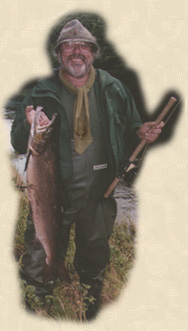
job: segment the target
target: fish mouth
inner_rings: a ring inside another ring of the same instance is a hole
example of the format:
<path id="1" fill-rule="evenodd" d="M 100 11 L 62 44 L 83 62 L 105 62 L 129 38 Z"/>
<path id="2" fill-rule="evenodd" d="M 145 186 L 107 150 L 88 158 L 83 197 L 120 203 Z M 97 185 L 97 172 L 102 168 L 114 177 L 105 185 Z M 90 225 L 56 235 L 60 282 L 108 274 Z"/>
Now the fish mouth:
<path id="1" fill-rule="evenodd" d="M 36 109 L 36 113 L 35 116 L 34 121 L 32 124 L 31 132 L 30 133 L 31 137 L 30 144 L 29 148 L 32 154 L 36 156 L 41 154 L 45 152 L 47 148 L 48 144 L 51 139 L 51 137 L 54 133 L 55 125 L 54 121 L 55 122 L 58 115 L 57 113 L 53 114 L 52 118 L 47 125 L 41 126 L 38 123 L 41 111 L 41 109 Z"/>
<path id="2" fill-rule="evenodd" d="M 47 130 L 50 129 L 53 125 L 58 115 L 57 113 L 53 114 L 52 118 L 49 122 L 48 124 L 42 126 L 38 123 L 41 111 L 41 107 L 40 109 L 36 109 L 36 123 L 35 128 L 36 132 L 41 132 L 41 133 L 45 131 L 49 131 Z"/>

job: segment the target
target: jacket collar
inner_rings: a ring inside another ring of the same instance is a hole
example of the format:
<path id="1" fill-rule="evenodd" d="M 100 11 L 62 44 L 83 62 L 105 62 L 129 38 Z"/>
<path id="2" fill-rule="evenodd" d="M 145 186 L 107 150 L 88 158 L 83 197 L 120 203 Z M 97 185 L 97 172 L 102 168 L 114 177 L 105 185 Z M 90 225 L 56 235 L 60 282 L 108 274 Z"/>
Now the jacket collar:
<path id="1" fill-rule="evenodd" d="M 59 77 L 58 73 L 59 69 L 54 69 L 51 76 L 49 77 L 43 78 L 39 80 L 37 86 L 33 89 L 32 96 L 35 97 L 51 97 L 55 98 L 58 102 L 60 102 L 59 98 L 61 91 L 61 87 L 62 85 L 59 79 Z M 116 86 L 116 84 L 114 85 L 115 82 L 119 80 L 113 77 L 107 72 L 101 69 L 96 69 L 96 80 L 98 77 L 102 90 L 107 88 L 112 85 Z"/>

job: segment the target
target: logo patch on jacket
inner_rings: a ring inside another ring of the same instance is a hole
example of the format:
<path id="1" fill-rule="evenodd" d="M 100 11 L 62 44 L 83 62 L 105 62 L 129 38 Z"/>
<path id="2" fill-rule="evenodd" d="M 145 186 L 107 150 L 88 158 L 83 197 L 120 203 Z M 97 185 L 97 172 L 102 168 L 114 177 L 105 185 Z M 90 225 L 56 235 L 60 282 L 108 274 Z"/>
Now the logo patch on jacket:
<path id="1" fill-rule="evenodd" d="M 98 165 L 94 165 L 93 168 L 93 170 L 99 170 L 107 168 L 107 164 L 106 163 L 104 164 Z"/>

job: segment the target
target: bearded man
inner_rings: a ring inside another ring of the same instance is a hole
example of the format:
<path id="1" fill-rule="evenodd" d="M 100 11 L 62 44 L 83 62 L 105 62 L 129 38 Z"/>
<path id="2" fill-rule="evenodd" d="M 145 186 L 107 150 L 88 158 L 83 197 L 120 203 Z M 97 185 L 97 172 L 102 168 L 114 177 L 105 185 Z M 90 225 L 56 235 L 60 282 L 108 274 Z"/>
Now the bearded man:
<path id="1" fill-rule="evenodd" d="M 70 227 L 75 222 L 75 238 L 76 250 L 74 260 L 74 266 L 79 276 L 80 282 L 89 285 L 89 294 L 95 299 L 93 304 L 88 304 L 85 318 L 90 319 L 95 317 L 99 309 L 101 291 L 106 267 L 109 262 L 110 252 L 108 241 L 112 232 L 116 214 L 116 204 L 112 194 L 103 204 L 102 199 L 104 193 L 116 175 L 120 164 L 128 159 L 129 151 L 130 137 L 144 138 L 150 143 L 156 140 L 161 131 L 162 123 L 156 129 L 152 128 L 153 122 L 142 123 L 130 91 L 118 80 L 103 70 L 95 69 L 92 64 L 95 57 L 99 56 L 99 47 L 95 39 L 91 34 L 79 21 L 75 19 L 67 23 L 60 32 L 55 49 L 60 67 L 54 70 L 52 77 L 41 79 L 38 83 L 26 97 L 18 111 L 11 130 L 12 144 L 15 150 L 21 153 L 26 153 L 30 128 L 34 118 L 36 106 L 43 106 L 43 111 L 40 121 L 40 126 L 48 123 L 54 113 L 58 113 L 60 120 L 60 129 L 58 135 L 62 190 L 69 204 L 63 209 L 61 241 L 62 245 L 61 256 L 63 261 L 69 240 Z M 40 295 L 48 294 L 48 286 L 43 283 L 41 277 L 45 256 L 43 248 L 34 246 L 35 230 L 31 219 L 29 218 L 25 235 L 26 251 L 22 259 L 23 265 L 21 275 L 30 284 L 34 284 Z"/>

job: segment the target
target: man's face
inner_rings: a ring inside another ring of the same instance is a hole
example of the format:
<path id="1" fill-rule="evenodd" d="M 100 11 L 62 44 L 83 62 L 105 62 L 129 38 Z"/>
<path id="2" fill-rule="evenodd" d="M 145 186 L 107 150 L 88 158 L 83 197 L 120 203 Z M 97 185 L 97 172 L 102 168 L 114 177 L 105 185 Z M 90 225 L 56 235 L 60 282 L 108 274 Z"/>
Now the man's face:
<path id="1" fill-rule="evenodd" d="M 93 62 L 93 56 L 91 48 L 89 44 L 87 43 L 79 42 L 73 43 L 75 42 L 66 42 L 68 43 L 63 43 L 61 46 L 61 51 L 59 54 L 59 60 L 63 69 L 63 71 L 67 73 L 69 75 L 75 78 L 81 78 L 85 76 L 89 73 L 91 65 Z"/>

